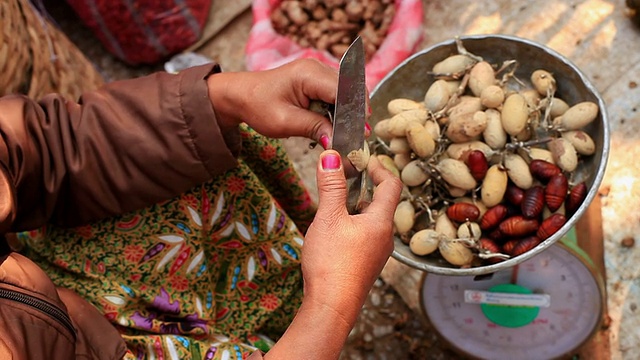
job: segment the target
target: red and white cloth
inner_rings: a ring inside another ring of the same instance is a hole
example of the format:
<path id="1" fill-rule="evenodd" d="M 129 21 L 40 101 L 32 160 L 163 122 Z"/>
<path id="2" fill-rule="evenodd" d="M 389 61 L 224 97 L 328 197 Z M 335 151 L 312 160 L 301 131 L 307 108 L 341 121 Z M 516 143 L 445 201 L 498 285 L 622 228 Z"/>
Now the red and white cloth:
<path id="1" fill-rule="evenodd" d="M 288 38 L 276 32 L 272 25 L 270 17 L 272 11 L 282 0 L 253 0 L 253 23 L 246 49 L 246 65 L 248 69 L 253 71 L 270 69 L 300 58 L 315 58 L 322 62 L 337 68 L 340 61 L 327 51 L 321 51 L 314 48 L 304 48 Z M 368 90 L 372 90 L 384 76 L 417 50 L 423 35 L 423 7 L 422 0 L 395 0 L 396 12 L 387 35 L 378 50 L 366 65 L 366 77 Z"/>

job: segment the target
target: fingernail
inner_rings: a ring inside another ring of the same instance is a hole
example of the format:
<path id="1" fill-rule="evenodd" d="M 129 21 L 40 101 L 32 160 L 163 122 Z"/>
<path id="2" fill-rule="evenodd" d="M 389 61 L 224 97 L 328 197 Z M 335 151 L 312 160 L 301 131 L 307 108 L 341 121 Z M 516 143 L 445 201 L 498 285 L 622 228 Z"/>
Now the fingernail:
<path id="1" fill-rule="evenodd" d="M 368 115 L 371 115 L 372 113 L 372 109 L 370 105 L 368 105 L 367 112 Z"/>
<path id="2" fill-rule="evenodd" d="M 332 154 L 326 154 L 322 159 L 322 166 L 323 170 L 336 170 L 340 168 L 340 157 L 336 154 L 330 153 Z"/>
<path id="3" fill-rule="evenodd" d="M 371 134 L 371 130 L 372 132 L 371 125 L 370 127 L 369 123 L 365 123 L 365 137 L 369 137 Z"/>
<path id="4" fill-rule="evenodd" d="M 325 150 L 329 148 L 329 139 L 327 135 L 322 135 L 320 138 L 320 142 L 323 147 Z"/>

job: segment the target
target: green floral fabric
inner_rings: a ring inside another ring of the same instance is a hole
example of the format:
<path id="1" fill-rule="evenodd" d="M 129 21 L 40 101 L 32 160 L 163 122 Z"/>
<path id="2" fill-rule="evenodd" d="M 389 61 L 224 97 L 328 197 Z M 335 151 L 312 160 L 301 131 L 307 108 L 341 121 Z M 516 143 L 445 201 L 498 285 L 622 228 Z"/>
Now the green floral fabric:
<path id="1" fill-rule="evenodd" d="M 280 143 L 263 137 L 247 127 L 242 126 L 243 153 L 236 168 L 171 200 L 134 212 L 72 229 L 63 229 L 52 226 L 18 235 L 25 245 L 26 254 L 40 265 L 57 285 L 72 289 L 95 305 L 119 330 L 128 345 L 128 359 L 242 359 L 257 348 L 267 351 L 273 342 L 287 327 L 301 301 L 302 279 L 299 265 L 303 235 L 315 214 L 315 207 Z"/>

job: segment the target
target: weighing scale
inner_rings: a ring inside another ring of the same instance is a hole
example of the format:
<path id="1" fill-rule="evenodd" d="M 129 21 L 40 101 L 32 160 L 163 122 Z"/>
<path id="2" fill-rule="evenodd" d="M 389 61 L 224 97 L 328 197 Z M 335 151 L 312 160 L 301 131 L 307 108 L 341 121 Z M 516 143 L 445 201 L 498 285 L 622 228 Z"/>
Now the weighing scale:
<path id="1" fill-rule="evenodd" d="M 599 329 L 606 309 L 606 294 L 603 276 L 590 258 L 577 244 L 575 229 L 571 230 L 563 239 L 543 252 L 510 269 L 502 270 L 487 276 L 448 276 L 424 273 L 420 301 L 425 315 L 437 333 L 456 351 L 470 358 L 489 359 L 550 359 L 570 357 Z"/>

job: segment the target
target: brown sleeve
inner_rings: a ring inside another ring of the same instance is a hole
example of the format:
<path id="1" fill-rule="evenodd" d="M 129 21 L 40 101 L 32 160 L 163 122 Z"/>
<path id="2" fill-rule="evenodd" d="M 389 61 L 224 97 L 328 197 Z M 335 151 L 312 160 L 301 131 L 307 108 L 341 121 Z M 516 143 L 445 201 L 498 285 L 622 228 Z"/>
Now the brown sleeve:
<path id="1" fill-rule="evenodd" d="M 0 134 L 5 143 L 0 145 L 0 160 L 7 168 L 17 189 L 18 210 L 12 231 L 31 229 L 50 221 L 63 226 L 71 226 L 144 207 L 175 196 L 202 182 L 235 166 L 240 146 L 240 137 L 237 131 L 221 134 L 208 93 L 206 79 L 211 73 L 220 71 L 218 66 L 206 65 L 185 70 L 177 75 L 158 73 L 143 78 L 114 82 L 97 91 L 84 94 L 78 103 L 69 101 L 58 95 L 48 95 L 37 103 L 22 96 L 10 96 L 0 99 Z"/>

